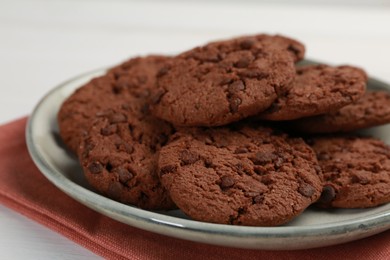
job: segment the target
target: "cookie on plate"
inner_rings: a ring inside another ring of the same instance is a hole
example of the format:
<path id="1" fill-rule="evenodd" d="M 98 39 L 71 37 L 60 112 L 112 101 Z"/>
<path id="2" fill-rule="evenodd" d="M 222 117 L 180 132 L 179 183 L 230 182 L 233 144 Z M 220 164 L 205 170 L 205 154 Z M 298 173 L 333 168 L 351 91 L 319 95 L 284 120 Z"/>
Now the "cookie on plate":
<path id="1" fill-rule="evenodd" d="M 311 146 L 316 153 L 322 171 L 321 175 L 324 187 L 321 197 L 318 202 L 318 205 L 324 207 L 347 208 L 364 208 L 377 206 L 385 203 L 390 202 L 390 147 L 381 141 L 370 137 L 332 136 L 334 137 L 321 137 L 310 139 Z"/>
<path id="2" fill-rule="evenodd" d="M 77 152 L 80 140 L 86 133 L 90 119 L 94 117 L 97 112 L 111 107 L 120 102 L 127 99 L 129 95 L 132 96 L 146 97 L 150 95 L 150 88 L 153 88 L 155 83 L 155 76 L 168 58 L 167 57 L 151 55 L 151 56 L 134 58 L 110 70 L 106 75 L 95 78 L 75 91 L 72 95 L 65 100 L 58 113 L 58 121 L 61 137 L 65 144 L 72 152 Z"/>
<path id="3" fill-rule="evenodd" d="M 355 102 L 331 113 L 319 116 L 305 118 L 291 122 L 292 128 L 303 133 L 325 133 L 348 132 L 390 123 L 390 93 L 387 91 L 367 91 L 364 96 Z"/>
<path id="4" fill-rule="evenodd" d="M 268 109 L 257 118 L 268 120 L 290 120 L 305 117 L 328 113 L 336 110 L 357 100 L 364 94 L 366 85 L 367 77 L 366 73 L 362 70 L 358 68 L 350 66 L 345 66 L 333 67 L 325 65 L 309 65 L 311 66 L 299 67 L 296 70 L 297 76 L 292 84 L 292 88 L 284 96 L 279 96 L 269 109 Z"/>
<path id="5" fill-rule="evenodd" d="M 210 129 L 195 129 L 175 133 L 168 144 L 161 149 L 159 160 L 159 174 L 162 183 L 169 191 L 171 197 L 179 208 L 187 215 L 195 220 L 216 223 L 255 226 L 274 226 L 283 224 L 291 220 L 319 198 L 322 187 L 318 174 L 319 167 L 314 152 L 301 138 L 289 138 L 284 134 L 269 128 L 261 127 L 238 126 L 235 130 L 225 127 Z"/>
<path id="6" fill-rule="evenodd" d="M 294 40 L 280 36 L 262 35 L 236 38 L 229 40 L 210 43 L 202 47 L 195 48 L 179 55 L 172 59 L 170 63 L 159 72 L 157 80 L 158 87 L 154 92 L 154 102 L 152 112 L 158 117 L 179 126 L 217 126 L 224 125 L 261 112 L 268 108 L 277 97 L 285 92 L 290 88 L 290 84 L 295 76 L 294 62 L 302 58 L 304 54 L 304 45 Z"/>
<path id="7" fill-rule="evenodd" d="M 96 113 L 91 127 L 82 139 L 79 149 L 79 158 L 88 182 L 98 191 L 104 195 L 121 202 L 137 206 L 146 209 L 171 209 L 175 207 L 166 190 L 162 187 L 157 174 L 157 166 L 159 151 L 166 142 L 174 130 L 168 123 L 150 116 L 149 112 L 145 107 L 145 103 L 139 98 L 130 97 L 125 103 Z"/>

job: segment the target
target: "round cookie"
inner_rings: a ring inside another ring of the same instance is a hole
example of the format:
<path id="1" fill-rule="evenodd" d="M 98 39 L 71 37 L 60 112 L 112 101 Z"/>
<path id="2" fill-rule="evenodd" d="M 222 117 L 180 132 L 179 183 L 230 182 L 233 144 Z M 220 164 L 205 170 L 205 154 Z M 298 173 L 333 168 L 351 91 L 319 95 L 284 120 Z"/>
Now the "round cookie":
<path id="1" fill-rule="evenodd" d="M 99 111 L 109 108 L 122 101 L 127 100 L 129 95 L 131 96 L 146 97 L 150 95 L 150 88 L 154 88 L 155 84 L 155 75 L 169 58 L 161 56 L 152 55 L 150 56 L 134 58 L 124 63 L 109 70 L 106 75 L 92 79 L 92 80 L 78 89 L 69 97 L 62 104 L 58 113 L 58 121 L 61 137 L 65 144 L 71 151 L 76 152 L 80 142 L 80 138 L 85 135 L 88 128 L 89 122 L 95 115 Z"/>
<path id="2" fill-rule="evenodd" d="M 337 136 L 333 137 L 320 137 L 312 139 L 309 142 L 317 155 L 318 161 L 322 169 L 321 177 L 323 181 L 324 188 L 321 197 L 318 202 L 319 206 L 324 207 L 347 208 L 364 208 L 377 206 L 385 203 L 390 202 L 390 147 L 385 144 L 381 141 L 368 137 L 358 137 Z"/>
<path id="3" fill-rule="evenodd" d="M 169 65 L 160 70 L 157 80 L 158 87 L 154 92 L 154 101 L 152 113 L 156 116 L 179 126 L 218 126 L 230 123 L 261 112 L 268 108 L 277 97 L 289 90 L 291 82 L 295 76 L 294 62 L 302 58 L 304 54 L 304 46 L 294 40 L 280 36 L 261 35 L 236 38 L 230 40 L 210 43 L 202 47 L 195 48 L 179 55 L 172 59 Z"/>
<path id="4" fill-rule="evenodd" d="M 285 95 L 281 96 L 263 113 L 258 116 L 260 119 L 280 121 L 281 120 L 290 120 L 305 117 L 328 113 L 336 110 L 357 100 L 364 94 L 367 78 L 366 72 L 356 67 L 348 66 L 331 67 L 326 65 L 312 65 L 310 66 L 300 67 L 295 70 L 297 74 L 291 88 Z"/>
<path id="5" fill-rule="evenodd" d="M 162 183 L 169 191 L 171 197 L 179 208 L 187 215 L 195 220 L 225 224 L 256 226 L 272 226 L 284 224 L 298 215 L 307 207 L 319 198 L 322 187 L 317 171 L 319 167 L 313 151 L 301 138 L 289 138 L 285 135 L 269 128 L 260 127 L 254 128 L 243 126 L 236 129 L 223 128 L 186 130 L 188 132 L 178 132 L 171 138 L 171 142 L 161 149 L 159 160 L 159 174 Z"/>
<path id="6" fill-rule="evenodd" d="M 291 122 L 292 129 L 305 133 L 325 133 L 348 132 L 390 123 L 390 93 L 386 91 L 367 91 L 364 96 L 355 102 L 329 114 L 305 118 Z"/>
<path id="7" fill-rule="evenodd" d="M 150 115 L 141 99 L 132 97 L 127 102 L 97 113 L 86 136 L 82 138 L 78 153 L 81 164 L 88 182 L 97 190 L 104 195 L 121 202 L 137 206 L 146 209 L 171 209 L 175 207 L 166 190 L 162 187 L 157 174 L 157 166 L 159 150 L 167 141 L 169 136 L 174 130 L 169 124 Z"/>

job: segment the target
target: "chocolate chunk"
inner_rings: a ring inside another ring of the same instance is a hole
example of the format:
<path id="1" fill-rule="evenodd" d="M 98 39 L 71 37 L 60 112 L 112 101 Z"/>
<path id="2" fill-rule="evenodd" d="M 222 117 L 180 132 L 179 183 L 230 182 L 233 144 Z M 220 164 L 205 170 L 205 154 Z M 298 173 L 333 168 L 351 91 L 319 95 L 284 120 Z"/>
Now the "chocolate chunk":
<path id="1" fill-rule="evenodd" d="M 120 167 L 115 170 L 119 177 L 120 182 L 124 184 L 125 184 L 134 177 L 133 176 L 133 175 L 129 170 L 122 167 Z"/>
<path id="2" fill-rule="evenodd" d="M 107 191 L 107 195 L 111 198 L 115 200 L 118 200 L 121 196 L 121 195 L 123 188 L 122 184 L 118 182 L 111 182 Z"/>
<path id="3" fill-rule="evenodd" d="M 195 153 L 188 150 L 182 150 L 180 154 L 180 156 L 181 164 L 184 165 L 192 164 L 199 160 L 199 155 Z"/>
<path id="4" fill-rule="evenodd" d="M 127 121 L 127 117 L 123 114 L 121 113 L 113 113 L 115 114 L 111 114 L 109 118 L 109 122 L 112 124 L 122 123 Z"/>
<path id="5" fill-rule="evenodd" d="M 248 153 L 249 152 L 248 148 L 244 147 L 240 147 L 236 148 L 234 152 L 235 154 Z"/>
<path id="6" fill-rule="evenodd" d="M 235 81 L 229 85 L 228 90 L 230 93 L 234 93 L 245 90 L 245 86 L 243 82 L 244 81 L 238 80 L 240 81 Z"/>
<path id="7" fill-rule="evenodd" d="M 113 134 L 117 132 L 117 125 L 109 125 L 101 129 L 101 134 L 104 136 L 108 136 Z"/>
<path id="8" fill-rule="evenodd" d="M 177 169 L 178 168 L 174 165 L 169 165 L 162 167 L 160 170 L 160 176 L 164 175 L 168 173 L 172 173 L 176 171 Z"/>
<path id="9" fill-rule="evenodd" d="M 93 162 L 88 165 L 88 170 L 93 174 L 98 174 L 102 172 L 103 171 L 103 167 L 100 162 Z"/>
<path id="10" fill-rule="evenodd" d="M 239 97 L 236 97 L 234 96 L 229 98 L 229 108 L 231 113 L 235 113 L 238 112 L 239 106 L 241 105 L 242 101 Z"/>
<path id="11" fill-rule="evenodd" d="M 256 165 L 263 165 L 267 163 L 271 163 L 274 160 L 278 158 L 278 156 L 271 152 L 263 151 L 259 151 L 253 156 L 249 159 Z"/>
<path id="12" fill-rule="evenodd" d="M 301 183 L 298 189 L 298 192 L 304 196 L 309 198 L 316 192 L 315 188 L 311 185 L 306 183 L 302 183 L 302 185 Z"/>
<path id="13" fill-rule="evenodd" d="M 323 188 L 321 195 L 318 201 L 318 203 L 328 204 L 332 202 L 335 198 L 336 196 L 336 192 L 332 185 L 325 185 Z"/>
<path id="14" fill-rule="evenodd" d="M 240 47 L 243 49 L 250 49 L 254 44 L 255 46 L 256 40 L 254 39 L 249 38 L 247 39 L 246 39 L 240 43 Z"/>
<path id="15" fill-rule="evenodd" d="M 226 189 L 231 187 L 235 184 L 235 180 L 231 177 L 227 176 L 223 176 L 222 178 L 221 176 L 220 182 L 220 186 L 222 189 Z"/>
<path id="16" fill-rule="evenodd" d="M 240 59 L 234 64 L 235 67 L 240 68 L 245 68 L 249 66 L 250 62 L 251 62 L 249 58 L 244 57 Z"/>

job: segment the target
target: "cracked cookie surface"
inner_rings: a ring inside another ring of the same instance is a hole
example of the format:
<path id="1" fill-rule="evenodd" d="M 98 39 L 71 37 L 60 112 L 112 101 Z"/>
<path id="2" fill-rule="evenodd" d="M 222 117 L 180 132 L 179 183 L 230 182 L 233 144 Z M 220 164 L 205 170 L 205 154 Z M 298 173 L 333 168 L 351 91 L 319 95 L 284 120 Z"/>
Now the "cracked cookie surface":
<path id="1" fill-rule="evenodd" d="M 258 118 L 268 120 L 290 120 L 332 112 L 357 100 L 364 95 L 367 79 L 367 74 L 361 69 L 350 66 L 343 66 L 333 67 L 325 65 L 310 65 L 312 66 L 298 67 L 296 70 L 296 76 L 291 88 L 285 95 L 279 96 L 273 104 L 263 113 L 258 116 Z"/>
<path id="2" fill-rule="evenodd" d="M 349 208 L 364 208 L 377 206 L 385 203 L 390 202 L 390 147 L 381 141 L 373 138 L 367 137 L 333 136 L 335 137 L 321 137 L 310 139 L 309 143 L 316 153 L 322 172 L 321 176 L 324 187 L 321 197 L 318 202 L 318 205 L 324 207 Z"/>
<path id="3" fill-rule="evenodd" d="M 144 102 L 137 97 L 132 99 L 128 99 L 126 103 L 98 112 L 94 119 L 87 135 L 82 139 L 78 154 L 85 175 L 89 183 L 102 194 L 116 200 L 146 209 L 171 209 L 175 207 L 166 190 L 160 183 L 157 173 L 157 167 L 158 157 L 161 146 L 165 144 L 174 130 L 171 125 L 150 115 L 148 111 L 144 109 Z"/>
<path id="4" fill-rule="evenodd" d="M 293 129 L 305 133 L 325 133 L 348 132 L 390 123 L 390 93 L 387 91 L 367 91 L 364 96 L 355 102 L 329 114 L 313 117 L 303 118 L 303 119 L 291 122 Z"/>
<path id="5" fill-rule="evenodd" d="M 291 39 L 280 36 L 258 35 L 254 36 L 242 37 L 229 40 L 210 43 L 202 47 L 195 48 L 179 55 L 172 59 L 170 63 L 157 74 L 157 88 L 154 93 L 154 101 L 152 113 L 156 116 L 179 126 L 215 126 L 224 125 L 261 112 L 268 108 L 277 97 L 287 91 L 295 75 L 294 62 L 302 59 L 305 50 L 302 44 Z"/>
<path id="6" fill-rule="evenodd" d="M 67 147 L 72 151 L 76 153 L 80 142 L 80 139 L 87 134 L 87 130 L 89 126 L 89 121 L 95 116 L 97 112 L 111 107 L 128 99 L 130 95 L 142 98 L 150 96 L 150 89 L 155 87 L 155 75 L 169 58 L 164 56 L 150 55 L 152 56 L 140 57 L 131 59 L 109 70 L 107 74 L 93 79 L 78 89 L 69 97 L 63 103 L 58 114 L 58 122 L 61 137 Z"/>
<path id="7" fill-rule="evenodd" d="M 319 198 L 322 186 L 317 172 L 319 168 L 314 152 L 299 138 L 290 138 L 286 135 L 268 128 L 261 127 L 237 126 L 232 130 L 225 127 L 210 129 L 191 129 L 179 131 L 171 137 L 171 141 L 161 149 L 159 160 L 159 175 L 163 184 L 169 191 L 171 197 L 182 211 L 194 220 L 225 224 L 256 226 L 272 226 L 284 224 L 299 214 Z"/>

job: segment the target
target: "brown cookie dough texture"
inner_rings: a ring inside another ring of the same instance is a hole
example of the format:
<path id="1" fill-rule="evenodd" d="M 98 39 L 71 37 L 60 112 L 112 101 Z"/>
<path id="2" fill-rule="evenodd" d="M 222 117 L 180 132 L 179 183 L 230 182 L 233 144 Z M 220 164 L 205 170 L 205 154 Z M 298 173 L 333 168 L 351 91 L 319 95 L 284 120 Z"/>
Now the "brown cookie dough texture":
<path id="1" fill-rule="evenodd" d="M 301 59 L 304 54 L 304 46 L 300 43 L 291 39 L 279 36 L 261 35 L 237 38 L 230 40 L 210 43 L 202 47 L 195 48 L 179 55 L 172 59 L 169 65 L 160 70 L 157 80 L 158 87 L 154 93 L 154 103 L 152 111 L 156 116 L 179 126 L 217 126 L 227 124 L 261 112 L 268 108 L 277 97 L 287 91 L 295 75 L 294 62 Z"/>
<path id="2" fill-rule="evenodd" d="M 322 169 L 322 177 L 324 188 L 318 204 L 323 207 L 348 208 L 364 208 L 377 206 L 385 203 L 390 202 L 390 148 L 385 144 L 382 141 L 367 137 L 355 137 L 339 136 L 337 137 L 321 137 L 310 140 L 310 143 L 317 155 L 318 161 Z"/>
<path id="3" fill-rule="evenodd" d="M 90 128 L 81 143 L 78 154 L 86 177 L 90 184 L 102 194 L 120 202 L 137 206 L 146 209 L 171 209 L 175 207 L 166 190 L 162 187 L 157 174 L 157 165 L 159 150 L 167 141 L 169 136 L 174 130 L 169 124 L 150 116 L 148 111 L 144 109 L 144 103 L 138 98 L 132 98 L 127 103 L 97 113 Z"/>
<path id="4" fill-rule="evenodd" d="M 308 133 L 325 133 L 348 132 L 390 123 L 390 93 L 387 91 L 367 91 L 364 96 L 352 104 L 346 106 L 334 112 L 324 115 L 306 118 L 292 122 L 292 128 L 301 132 Z"/>
<path id="5" fill-rule="evenodd" d="M 285 95 L 281 96 L 272 104 L 270 108 L 260 115 L 259 118 L 267 120 L 288 120 L 328 113 L 336 110 L 357 100 L 364 94 L 366 85 L 367 77 L 366 73 L 362 70 L 358 68 L 350 66 L 345 66 L 333 67 L 325 65 L 313 65 L 309 66 L 297 68 L 296 72 L 297 74 L 291 88 Z"/>
<path id="6" fill-rule="evenodd" d="M 319 167 L 313 151 L 299 138 L 290 139 L 284 134 L 276 132 L 269 128 L 241 126 L 236 129 L 223 128 L 186 130 L 188 132 L 178 132 L 172 137 L 172 141 L 161 149 L 159 160 L 159 173 L 162 183 L 169 191 L 171 197 L 182 211 L 194 220 L 226 224 L 257 226 L 272 226 L 284 224 L 299 214 L 307 207 L 318 199 L 322 188 L 318 173 Z"/>
<path id="7" fill-rule="evenodd" d="M 63 103 L 58 114 L 58 122 L 61 136 L 66 146 L 70 148 L 73 152 L 77 151 L 81 138 L 86 135 L 90 120 L 95 116 L 97 112 L 112 107 L 112 106 L 128 99 L 128 96 L 132 96 L 144 98 L 150 95 L 150 88 L 155 87 L 155 75 L 169 58 L 161 56 L 152 56 L 134 58 L 108 71 L 106 75 L 93 79 L 89 82 L 78 89 Z"/>

